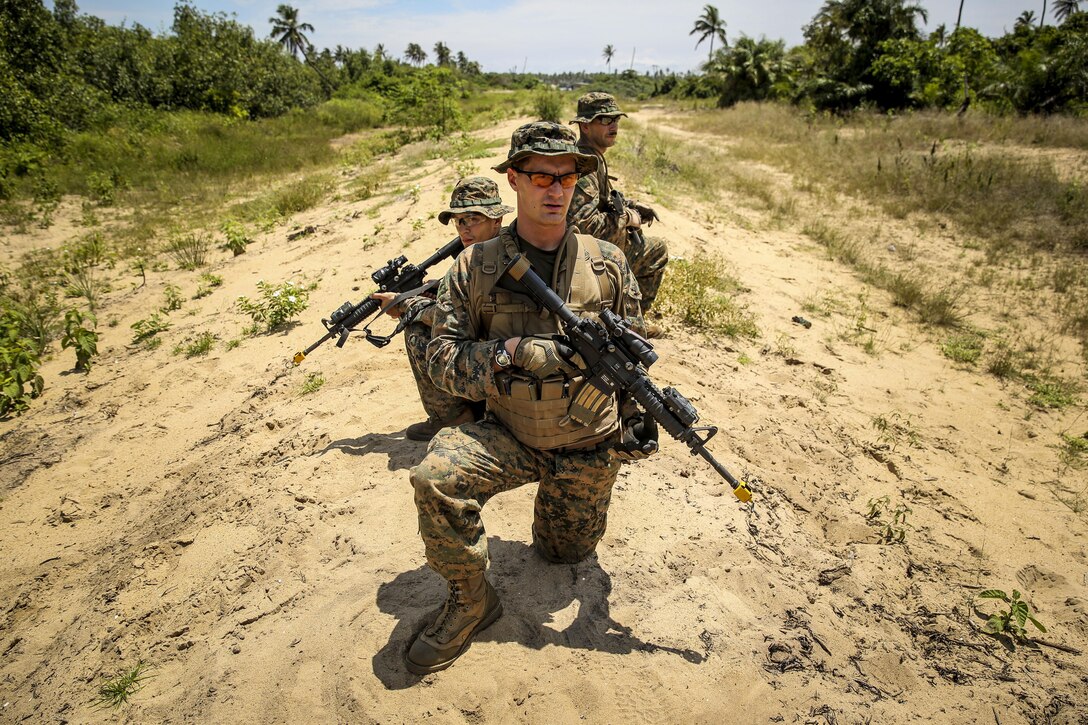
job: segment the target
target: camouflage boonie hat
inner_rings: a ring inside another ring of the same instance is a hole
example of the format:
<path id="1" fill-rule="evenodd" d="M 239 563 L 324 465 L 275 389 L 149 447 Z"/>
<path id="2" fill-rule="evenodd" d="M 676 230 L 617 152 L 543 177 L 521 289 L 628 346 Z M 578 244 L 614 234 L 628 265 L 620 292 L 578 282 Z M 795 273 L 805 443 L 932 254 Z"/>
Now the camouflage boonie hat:
<path id="1" fill-rule="evenodd" d="M 570 155 L 575 158 L 577 174 L 582 175 L 594 173 L 598 166 L 597 156 L 580 152 L 577 146 L 577 138 L 573 131 L 567 127 L 550 121 L 538 121 L 521 126 L 513 132 L 507 160 L 494 167 L 494 170 L 501 173 L 531 155 L 553 156 Z"/>
<path id="2" fill-rule="evenodd" d="M 499 218 L 515 211 L 512 207 L 504 205 L 500 196 L 498 186 L 495 181 L 481 176 L 475 176 L 461 180 L 455 187 L 451 195 L 450 208 L 439 213 L 438 219 L 445 226 L 453 216 L 461 214 L 478 213 L 493 219 Z"/>
<path id="3" fill-rule="evenodd" d="M 589 123 L 599 116 L 629 116 L 619 109 L 614 97 L 610 94 L 602 92 L 591 92 L 579 97 L 577 104 L 577 116 L 568 123 Z"/>

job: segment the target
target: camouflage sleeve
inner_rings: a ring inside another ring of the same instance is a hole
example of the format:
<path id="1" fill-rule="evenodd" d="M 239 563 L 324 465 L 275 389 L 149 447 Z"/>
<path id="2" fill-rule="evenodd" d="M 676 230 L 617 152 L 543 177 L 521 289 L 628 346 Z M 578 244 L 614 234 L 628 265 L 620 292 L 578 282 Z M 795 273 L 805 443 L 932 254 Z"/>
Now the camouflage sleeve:
<path id="1" fill-rule="evenodd" d="M 402 304 L 402 315 L 405 319 L 407 324 L 413 322 L 421 322 L 429 327 L 433 327 L 435 312 L 435 300 L 424 296 L 419 296 L 408 299 Z"/>
<path id="2" fill-rule="evenodd" d="M 492 364 L 495 342 L 480 340 L 480 321 L 469 303 L 471 259 L 474 255 L 463 252 L 440 282 L 432 329 L 432 337 L 427 348 L 428 372 L 435 385 L 450 394 L 471 400 L 482 400 L 497 393 Z"/>
<path id="3" fill-rule="evenodd" d="M 627 220 L 626 210 L 620 213 L 605 211 L 600 208 L 600 191 L 599 180 L 595 174 L 588 174 L 580 178 L 575 189 L 568 213 L 568 223 L 578 231 L 616 244 L 626 232 Z"/>
<path id="4" fill-rule="evenodd" d="M 608 243 L 600 243 L 601 254 L 607 262 L 611 262 L 619 270 L 620 278 L 614 282 L 620 291 L 616 296 L 612 311 L 624 318 L 630 328 L 644 336 L 646 331 L 641 311 L 641 295 L 638 283 L 630 268 L 624 253 L 615 245 Z"/>

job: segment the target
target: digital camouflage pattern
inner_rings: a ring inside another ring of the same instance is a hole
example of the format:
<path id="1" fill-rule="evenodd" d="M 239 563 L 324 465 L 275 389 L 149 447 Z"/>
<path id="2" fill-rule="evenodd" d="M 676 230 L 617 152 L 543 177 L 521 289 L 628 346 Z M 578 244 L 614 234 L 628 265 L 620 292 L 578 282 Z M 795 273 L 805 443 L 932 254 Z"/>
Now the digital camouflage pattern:
<path id="1" fill-rule="evenodd" d="M 589 123 L 599 116 L 625 116 L 629 115 L 620 110 L 614 97 L 610 94 L 602 92 L 592 92 L 582 95 L 577 102 L 577 116 L 568 123 Z"/>
<path id="2" fill-rule="evenodd" d="M 516 166 L 524 159 L 532 155 L 554 156 L 561 155 L 574 155 L 576 164 L 576 171 L 581 175 L 591 174 L 597 169 L 598 157 L 594 154 L 586 154 L 578 148 L 576 134 L 568 127 L 550 121 L 537 121 L 522 126 L 515 130 L 512 136 L 507 160 L 494 167 L 495 171 L 502 173 L 512 166 Z"/>
<path id="3" fill-rule="evenodd" d="M 494 180 L 479 175 L 461 180 L 452 191 L 449 209 L 440 212 L 438 216 L 439 221 L 444 225 L 448 224 L 451 218 L 458 214 L 477 213 L 482 214 L 490 218 L 495 219 L 514 212 L 513 208 L 503 204 L 498 186 Z"/>
<path id="4" fill-rule="evenodd" d="M 487 562 L 486 535 L 480 517 L 481 509 L 493 495 L 528 483 L 539 482 L 534 512 L 533 537 L 538 550 L 551 561 L 575 562 L 589 555 L 604 534 L 611 491 L 620 463 L 607 452 L 609 443 L 563 452 L 538 450 L 524 445 L 490 414 L 482 421 L 444 429 L 433 438 L 423 461 L 410 472 L 428 564 L 446 579 L 462 579 L 484 572 Z M 482 245 L 475 245 L 461 254 L 439 285 L 432 341 L 427 350 L 431 379 L 448 393 L 472 400 L 484 400 L 498 395 L 492 363 L 496 343 L 482 327 L 481 300 L 472 300 L 473 273 L 481 267 Z M 643 331 L 637 284 L 617 247 L 601 241 L 601 255 L 620 271 L 613 308 L 636 330 Z M 516 238 L 516 221 L 490 244 Z M 568 299 L 569 289 L 556 289 L 561 298 Z M 505 250 L 499 264 L 507 263 Z"/>
<path id="5" fill-rule="evenodd" d="M 537 550 L 550 561 L 574 563 L 591 554 L 605 532 L 611 491 L 621 464 L 602 447 L 567 453 L 544 452 L 521 445 L 505 427 L 489 416 L 482 421 L 440 430 L 431 442 L 425 459 L 410 472 L 428 564 L 447 580 L 464 579 L 484 572 L 487 564 L 487 539 L 480 515 L 484 505 L 496 494 L 539 480 L 534 506 L 533 539 Z"/>
<path id="6" fill-rule="evenodd" d="M 650 309 L 661 285 L 668 260 L 667 244 L 663 238 L 631 234 L 628 229 L 637 214 L 632 208 L 614 209 L 611 203 L 612 188 L 605 159 L 597 153 L 599 160 L 598 172 L 580 178 L 575 188 L 567 219 L 569 225 L 582 233 L 612 242 L 623 251 L 637 280 L 642 296 L 642 309 L 644 313 Z M 579 147 L 583 152 L 597 154 L 588 143 L 580 143 Z"/>
<path id="7" fill-rule="evenodd" d="M 409 323 L 405 328 L 404 334 L 407 357 L 416 383 L 422 405 L 430 420 L 442 422 L 454 421 L 470 412 L 472 405 L 470 401 L 458 397 L 438 388 L 431 379 L 427 371 L 427 346 L 431 338 L 431 322 L 422 320 Z M 433 303 L 424 311 L 424 318 L 429 311 L 433 319 Z"/>

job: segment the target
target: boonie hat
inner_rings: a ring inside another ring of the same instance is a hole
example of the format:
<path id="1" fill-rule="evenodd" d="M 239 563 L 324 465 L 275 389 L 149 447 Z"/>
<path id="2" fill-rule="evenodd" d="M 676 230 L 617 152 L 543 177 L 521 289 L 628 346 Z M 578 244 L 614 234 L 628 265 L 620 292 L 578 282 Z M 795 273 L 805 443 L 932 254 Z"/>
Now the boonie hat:
<path id="1" fill-rule="evenodd" d="M 629 116 L 620 110 L 614 97 L 610 94 L 602 92 L 591 92 L 579 97 L 577 104 L 577 116 L 569 123 L 589 123 L 599 116 Z"/>
<path id="2" fill-rule="evenodd" d="M 598 160 L 595 155 L 582 153 L 577 146 L 577 137 L 570 128 L 550 121 L 537 121 L 522 126 L 515 130 L 512 136 L 507 160 L 494 167 L 496 172 L 503 172 L 520 161 L 531 155 L 553 156 L 568 155 L 575 157 L 576 171 L 580 176 L 595 172 L 598 167 Z"/>
<path id="3" fill-rule="evenodd" d="M 443 225 L 447 224 L 452 217 L 459 214 L 478 213 L 493 219 L 499 218 L 506 214 L 515 212 L 514 208 L 504 205 L 500 196 L 498 186 L 494 180 L 480 176 L 473 176 L 459 181 L 451 194 L 450 208 L 439 213 L 438 218 Z"/>

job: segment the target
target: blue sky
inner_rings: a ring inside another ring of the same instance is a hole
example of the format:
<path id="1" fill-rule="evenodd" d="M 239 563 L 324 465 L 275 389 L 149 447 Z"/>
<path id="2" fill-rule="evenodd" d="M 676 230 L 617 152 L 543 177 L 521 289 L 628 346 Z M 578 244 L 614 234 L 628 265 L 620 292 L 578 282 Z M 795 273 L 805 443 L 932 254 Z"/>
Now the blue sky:
<path id="1" fill-rule="evenodd" d="M 400 56 L 409 42 L 419 43 L 427 52 L 440 40 L 454 51 L 462 50 L 489 71 L 524 70 L 535 73 L 569 70 L 605 71 L 602 48 L 611 43 L 616 51 L 612 67 L 633 67 L 639 71 L 656 69 L 693 70 L 707 58 L 707 42 L 695 49 L 690 31 L 707 0 L 677 0 L 650 2 L 639 0 L 367 0 L 287 0 L 299 10 L 299 19 L 315 27 L 308 39 L 317 47 L 372 48 L 382 42 L 388 51 Z M 823 5 L 823 0 L 716 0 L 714 4 L 727 24 L 727 36 L 731 39 L 743 34 L 785 40 L 789 46 L 803 42 L 802 29 Z M 112 25 L 138 23 L 156 32 L 170 30 L 174 0 L 77 0 L 81 12 L 99 17 Z M 963 22 L 990 36 L 1002 35 L 1025 9 L 1040 14 L 1043 0 L 965 0 Z M 263 37 L 271 30 L 268 21 L 282 0 L 194 0 L 201 11 L 233 14 Z M 951 28 L 955 23 L 959 0 L 922 0 L 920 4 L 929 10 L 929 22 L 922 29 L 929 31 L 943 23 Z"/>

